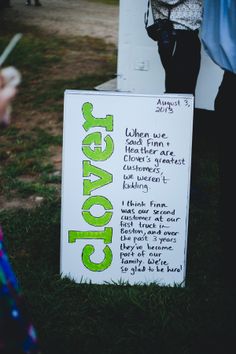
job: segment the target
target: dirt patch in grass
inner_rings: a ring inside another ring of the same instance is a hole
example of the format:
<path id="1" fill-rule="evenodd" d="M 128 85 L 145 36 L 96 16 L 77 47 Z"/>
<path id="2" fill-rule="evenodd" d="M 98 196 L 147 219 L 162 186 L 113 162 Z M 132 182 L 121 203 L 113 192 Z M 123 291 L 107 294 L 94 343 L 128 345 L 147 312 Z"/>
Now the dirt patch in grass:
<path id="1" fill-rule="evenodd" d="M 11 19 L 17 19 L 25 24 L 34 25 L 38 26 L 43 31 L 47 32 L 51 35 L 60 35 L 69 37 L 74 36 L 88 36 L 102 39 L 107 43 L 117 44 L 118 36 L 119 7 L 111 4 L 106 4 L 101 1 L 85 0 L 41 0 L 43 7 L 25 6 L 25 0 L 16 0 L 12 1 L 12 8 L 5 9 L 6 15 Z"/>

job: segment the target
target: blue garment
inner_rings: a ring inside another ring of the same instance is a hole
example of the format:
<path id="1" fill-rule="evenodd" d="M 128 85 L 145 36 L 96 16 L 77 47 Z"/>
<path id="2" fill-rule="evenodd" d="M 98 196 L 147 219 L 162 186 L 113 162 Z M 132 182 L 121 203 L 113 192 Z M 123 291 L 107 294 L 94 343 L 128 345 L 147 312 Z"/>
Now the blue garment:
<path id="1" fill-rule="evenodd" d="M 5 354 L 40 354 L 38 340 L 36 332 L 29 315 L 27 311 L 27 305 L 26 303 L 17 279 L 13 270 L 6 251 L 3 240 L 3 233 L 0 225 L 0 353 Z"/>
<path id="2" fill-rule="evenodd" d="M 236 40 L 235 42 L 236 34 L 236 0 L 204 0 L 203 15 L 201 34 L 202 43 L 204 48 L 211 59 L 224 70 L 236 73 Z"/>

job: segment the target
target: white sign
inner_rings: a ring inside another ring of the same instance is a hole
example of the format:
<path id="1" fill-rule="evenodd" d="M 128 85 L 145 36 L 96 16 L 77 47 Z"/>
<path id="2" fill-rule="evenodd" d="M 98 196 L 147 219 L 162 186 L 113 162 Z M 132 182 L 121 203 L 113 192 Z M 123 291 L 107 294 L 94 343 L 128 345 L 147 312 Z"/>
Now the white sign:
<path id="1" fill-rule="evenodd" d="M 86 91 L 66 91 L 64 102 L 64 119 L 62 185 L 61 244 L 61 273 L 79 282 L 89 282 L 99 284 L 115 282 L 116 283 L 143 284 L 155 282 L 161 285 L 184 284 L 186 266 L 191 160 L 193 113 L 193 95 L 149 95 Z"/>

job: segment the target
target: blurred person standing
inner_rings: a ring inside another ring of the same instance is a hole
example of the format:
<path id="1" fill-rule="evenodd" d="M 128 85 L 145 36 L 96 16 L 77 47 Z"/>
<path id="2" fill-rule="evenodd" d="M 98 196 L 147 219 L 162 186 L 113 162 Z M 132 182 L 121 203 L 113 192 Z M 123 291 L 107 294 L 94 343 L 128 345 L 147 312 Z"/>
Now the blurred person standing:
<path id="1" fill-rule="evenodd" d="M 10 1 L 11 0 L 0 0 L 0 8 L 11 8 L 12 7 Z"/>
<path id="2" fill-rule="evenodd" d="M 34 6 L 38 6 L 38 7 L 43 5 L 38 1 L 40 0 L 34 0 Z M 31 0 L 27 0 L 25 4 L 27 6 L 31 6 Z"/>
<path id="3" fill-rule="evenodd" d="M 215 0 L 213 6 L 212 1 L 204 0 L 204 9 L 201 36 L 204 49 L 211 59 L 224 71 L 222 80 L 215 99 L 215 118 L 217 126 L 217 138 L 219 150 L 219 170 L 220 204 L 219 212 L 220 224 L 220 235 L 223 259 L 221 264 L 223 280 L 227 286 L 235 289 L 235 252 L 233 247 L 235 235 L 234 223 L 235 215 L 233 204 L 233 199 L 235 195 L 235 177 L 232 169 L 235 158 L 235 129 L 234 124 L 236 91 L 236 0 Z"/>
<path id="4" fill-rule="evenodd" d="M 165 71 L 165 93 L 188 93 L 194 95 L 198 76 L 200 68 L 201 54 L 201 42 L 199 38 L 199 29 L 201 25 L 202 17 L 202 0 L 148 0 L 151 2 L 151 6 L 154 23 L 159 21 L 160 25 L 163 20 L 168 20 L 172 23 L 173 27 L 172 31 L 163 32 L 164 36 L 160 35 L 160 39 L 157 40 L 158 49 L 162 65 Z"/>

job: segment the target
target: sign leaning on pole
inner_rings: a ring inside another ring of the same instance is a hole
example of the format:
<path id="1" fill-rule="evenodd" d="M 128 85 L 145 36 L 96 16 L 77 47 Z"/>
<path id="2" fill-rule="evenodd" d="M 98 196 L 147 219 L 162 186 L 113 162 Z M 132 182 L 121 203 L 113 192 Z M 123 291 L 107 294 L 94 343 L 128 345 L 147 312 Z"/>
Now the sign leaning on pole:
<path id="1" fill-rule="evenodd" d="M 78 282 L 90 282 L 95 284 L 112 283 L 146 284 L 155 282 L 161 285 L 184 285 L 186 265 L 192 142 L 193 110 L 193 95 L 149 95 L 108 92 L 66 90 L 64 100 L 63 160 L 62 175 L 61 247 L 61 257 L 60 264 L 62 276 L 67 276 Z"/>

